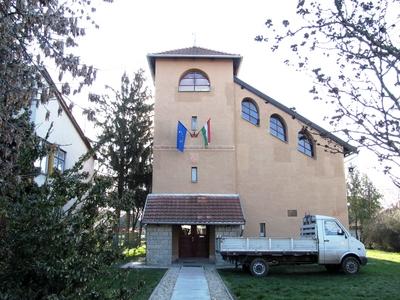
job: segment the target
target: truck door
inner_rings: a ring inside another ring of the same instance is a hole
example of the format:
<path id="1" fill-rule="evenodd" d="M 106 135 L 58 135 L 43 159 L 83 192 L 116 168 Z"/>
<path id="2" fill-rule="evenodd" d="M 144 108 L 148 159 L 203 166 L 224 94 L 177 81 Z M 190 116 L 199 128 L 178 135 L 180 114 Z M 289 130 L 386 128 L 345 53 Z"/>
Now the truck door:
<path id="1" fill-rule="evenodd" d="M 343 229 L 339 226 L 335 220 L 324 220 L 323 225 L 324 223 L 324 229 L 323 231 L 324 237 L 323 241 L 324 245 L 324 264 L 339 264 L 342 254 L 348 251 L 348 239 Z"/>

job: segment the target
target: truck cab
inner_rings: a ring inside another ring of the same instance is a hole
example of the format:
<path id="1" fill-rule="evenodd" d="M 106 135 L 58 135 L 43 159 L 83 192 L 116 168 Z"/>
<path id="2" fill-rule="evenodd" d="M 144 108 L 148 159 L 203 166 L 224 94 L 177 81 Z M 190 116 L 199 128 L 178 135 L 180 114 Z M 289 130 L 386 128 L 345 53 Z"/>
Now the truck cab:
<path id="1" fill-rule="evenodd" d="M 319 260 L 319 264 L 326 265 L 328 269 L 334 269 L 335 266 L 339 266 L 346 257 L 353 257 L 357 259 L 361 265 L 365 265 L 367 261 L 365 246 L 358 240 L 350 235 L 350 234 L 342 224 L 335 218 L 327 216 L 316 215 L 314 216 L 306 216 L 305 219 L 309 218 L 309 222 L 315 222 L 317 231 L 316 236 L 318 240 Z M 350 268 L 348 271 L 355 268 L 354 263 L 348 263 L 347 267 Z"/>

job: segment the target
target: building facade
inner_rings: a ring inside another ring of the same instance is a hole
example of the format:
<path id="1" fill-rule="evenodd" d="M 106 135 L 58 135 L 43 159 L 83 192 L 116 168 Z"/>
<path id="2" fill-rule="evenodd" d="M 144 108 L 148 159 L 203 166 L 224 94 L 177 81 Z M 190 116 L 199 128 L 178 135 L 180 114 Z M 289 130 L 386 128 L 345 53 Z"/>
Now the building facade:
<path id="1" fill-rule="evenodd" d="M 343 224 L 348 224 L 346 193 L 343 156 L 353 152 L 354 148 L 307 119 L 239 79 L 237 75 L 241 60 L 241 56 L 195 47 L 147 55 L 155 86 L 153 192 L 147 200 L 143 220 L 147 230 L 147 263 L 167 264 L 186 257 L 204 257 L 219 263 L 219 258 L 215 251 L 215 238 L 219 236 L 248 236 L 273 237 L 298 236 L 301 219 L 306 213 L 336 216 Z M 179 120 L 187 130 L 183 153 L 177 149 L 177 125 Z M 209 119 L 208 144 L 202 136 L 201 130 Z M 198 252 L 194 250 L 202 247 L 206 250 Z"/>
<path id="2" fill-rule="evenodd" d="M 34 179 L 40 186 L 47 180 L 48 176 L 55 168 L 62 172 L 73 167 L 83 155 L 85 155 L 92 150 L 91 144 L 81 129 L 61 94 L 56 87 L 47 71 L 42 72 L 47 77 L 47 81 L 52 83 L 53 87 L 54 95 L 47 103 L 40 103 L 40 93 L 32 100 L 31 109 L 31 121 L 34 125 L 36 134 L 45 142 L 51 145 L 52 151 L 46 156 L 35 162 L 36 167 L 40 169 L 40 174 Z M 94 171 L 94 166 L 95 158 L 92 154 L 83 164 L 83 171 L 88 173 L 90 178 Z"/>

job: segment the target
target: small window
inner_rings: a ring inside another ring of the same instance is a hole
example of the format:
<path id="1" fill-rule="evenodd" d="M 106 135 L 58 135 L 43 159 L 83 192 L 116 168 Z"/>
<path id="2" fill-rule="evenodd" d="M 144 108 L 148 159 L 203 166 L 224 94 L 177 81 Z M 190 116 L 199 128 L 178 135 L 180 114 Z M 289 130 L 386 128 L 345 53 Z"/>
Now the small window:
<path id="1" fill-rule="evenodd" d="M 184 236 L 189 236 L 193 233 L 191 232 L 192 226 L 190 225 L 181 225 L 181 234 Z"/>
<path id="2" fill-rule="evenodd" d="M 65 162 L 66 152 L 62 150 L 59 148 L 57 148 L 54 153 L 54 168 L 57 170 L 62 173 L 65 169 Z"/>
<path id="3" fill-rule="evenodd" d="M 179 91 L 210 91 L 210 83 L 208 78 L 206 74 L 200 71 L 189 71 L 180 79 L 179 86 Z"/>
<path id="4" fill-rule="evenodd" d="M 255 125 L 259 125 L 259 115 L 257 107 L 253 101 L 254 100 L 248 99 L 250 98 L 245 98 L 242 102 L 241 108 L 242 114 L 242 118 L 251 123 Z"/>
<path id="5" fill-rule="evenodd" d="M 198 180 L 198 172 L 197 167 L 192 167 L 191 170 L 191 181 L 192 183 L 196 183 Z"/>
<path id="6" fill-rule="evenodd" d="M 299 151 L 310 157 L 314 157 L 314 153 L 313 144 L 310 138 L 304 133 L 299 133 L 298 136 L 298 148 L 297 146 L 298 151 Z"/>
<path id="7" fill-rule="evenodd" d="M 207 226 L 205 225 L 197 225 L 196 228 L 198 238 L 205 238 L 207 234 Z"/>
<path id="8" fill-rule="evenodd" d="M 288 217 L 297 217 L 297 210 L 288 210 Z"/>
<path id="9" fill-rule="evenodd" d="M 35 168 L 41 173 L 39 174 L 46 175 L 48 171 L 48 156 L 45 156 L 38 158 L 34 163 Z"/>
<path id="10" fill-rule="evenodd" d="M 277 115 L 275 114 L 270 117 L 270 134 L 280 139 L 281 140 L 286 142 L 287 141 L 286 132 L 286 128 L 282 119 Z"/>
<path id="11" fill-rule="evenodd" d="M 191 121 L 191 130 L 193 131 L 197 131 L 197 116 L 192 116 Z"/>
<path id="12" fill-rule="evenodd" d="M 266 225 L 267 224 L 263 223 L 258 224 L 260 225 L 260 231 L 259 236 L 262 237 L 266 237 Z"/>
<path id="13" fill-rule="evenodd" d="M 40 157 L 34 162 L 34 166 L 39 173 L 43 175 L 47 175 L 48 173 L 49 155 L 52 153 L 44 153 L 46 154 Z M 41 138 L 40 139 L 39 144 L 41 148 L 41 151 L 47 151 L 48 149 L 49 143 L 45 140 Z"/>
<path id="14" fill-rule="evenodd" d="M 51 175 L 55 169 L 62 173 L 65 170 L 66 152 L 62 150 L 57 146 L 53 144 L 49 144 L 45 139 L 40 141 L 42 147 L 50 148 L 45 150 L 48 150 L 47 154 L 41 157 L 34 162 L 34 165 L 37 169 L 43 175 Z"/>
<path id="15" fill-rule="evenodd" d="M 325 231 L 325 235 L 340 235 L 340 232 L 342 232 L 342 230 L 336 222 L 332 220 L 326 220 L 324 223 Z"/>

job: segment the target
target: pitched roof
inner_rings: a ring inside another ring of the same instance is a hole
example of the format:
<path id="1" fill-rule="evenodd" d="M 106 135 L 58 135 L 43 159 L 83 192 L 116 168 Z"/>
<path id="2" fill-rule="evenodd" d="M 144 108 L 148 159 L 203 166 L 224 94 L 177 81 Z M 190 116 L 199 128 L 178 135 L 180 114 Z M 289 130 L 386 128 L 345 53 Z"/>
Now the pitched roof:
<path id="1" fill-rule="evenodd" d="M 306 125 L 314 129 L 319 132 L 322 137 L 326 137 L 332 140 L 343 147 L 345 156 L 349 155 L 356 152 L 357 148 L 351 145 L 329 132 L 318 125 L 309 120 L 298 113 L 291 109 L 274 99 L 266 95 L 260 91 L 243 81 L 236 77 L 234 77 L 234 82 L 241 86 L 243 88 L 251 92 L 261 98 L 267 103 L 269 103 L 274 106 L 278 108 L 292 116 L 293 118 L 297 119 Z"/>
<path id="2" fill-rule="evenodd" d="M 232 54 L 200 47 L 193 46 L 193 47 L 184 48 L 172 50 L 156 53 L 151 53 L 147 55 L 148 62 L 150 67 L 151 73 L 154 79 L 155 69 L 155 60 L 158 58 L 200 58 L 223 59 L 232 59 L 234 68 L 234 75 L 236 75 L 238 71 L 242 58 L 242 56 L 238 54 Z"/>
<path id="3" fill-rule="evenodd" d="M 240 202 L 239 195 L 235 194 L 149 194 L 147 198 L 143 215 L 142 223 L 147 224 L 227 224 L 244 224 L 245 222 Z"/>
<path id="4" fill-rule="evenodd" d="M 53 88 L 55 92 L 55 95 L 59 103 L 63 110 L 66 114 L 69 119 L 77 132 L 89 151 L 93 150 L 89 140 L 85 135 L 74 117 L 63 97 L 60 91 L 59 91 L 50 75 L 46 69 L 42 69 L 41 72 L 42 76 L 44 76 L 47 82 L 52 85 Z M 94 153 L 93 157 L 96 159 L 96 155 Z"/>
<path id="5" fill-rule="evenodd" d="M 185 55 L 194 56 L 217 56 L 236 57 L 240 57 L 240 55 L 227 53 L 225 52 L 217 51 L 205 48 L 193 46 L 193 47 L 182 48 L 180 49 L 170 50 L 153 54 L 154 55 L 162 56 L 171 55 L 181 55 L 187 56 Z"/>

